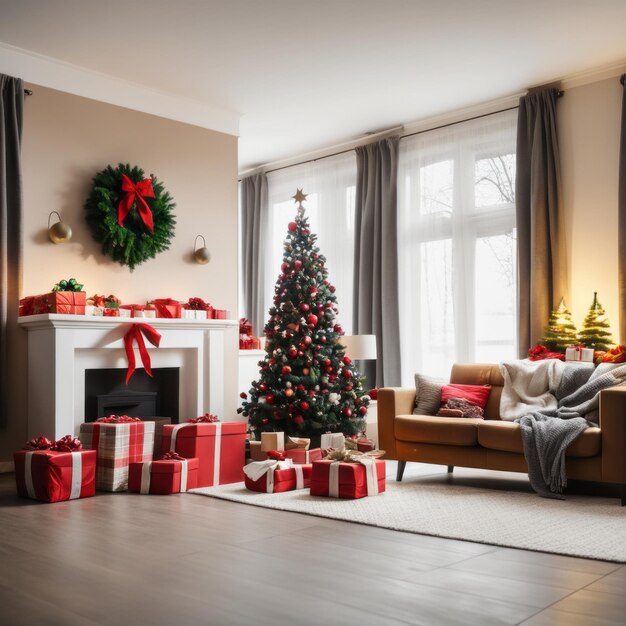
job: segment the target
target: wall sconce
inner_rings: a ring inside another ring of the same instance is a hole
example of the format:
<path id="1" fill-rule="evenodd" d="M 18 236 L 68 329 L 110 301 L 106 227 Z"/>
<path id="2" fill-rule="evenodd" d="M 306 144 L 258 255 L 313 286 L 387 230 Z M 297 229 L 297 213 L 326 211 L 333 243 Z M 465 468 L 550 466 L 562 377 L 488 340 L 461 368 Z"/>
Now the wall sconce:
<path id="1" fill-rule="evenodd" d="M 194 244 L 194 251 L 193 255 L 195 262 L 201 265 L 208 264 L 211 258 L 211 254 L 206 247 L 206 243 L 205 238 L 201 235 L 197 235 Z M 203 246 L 196 249 L 197 242 L 200 237 L 203 242 Z"/>
<path id="2" fill-rule="evenodd" d="M 72 230 L 70 226 L 62 221 L 60 214 L 56 211 L 52 211 L 49 215 L 48 222 L 48 235 L 51 241 L 56 244 L 60 244 L 65 243 L 71 239 L 72 235 Z M 57 215 L 59 221 L 50 226 L 50 220 L 53 214 Z"/>

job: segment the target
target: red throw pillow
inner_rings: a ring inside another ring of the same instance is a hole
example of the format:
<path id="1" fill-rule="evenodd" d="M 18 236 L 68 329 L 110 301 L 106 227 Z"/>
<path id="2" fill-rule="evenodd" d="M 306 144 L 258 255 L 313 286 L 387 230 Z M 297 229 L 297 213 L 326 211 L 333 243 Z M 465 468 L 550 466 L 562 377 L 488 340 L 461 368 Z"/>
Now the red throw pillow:
<path id="1" fill-rule="evenodd" d="M 462 398 L 484 409 L 487 403 L 491 389 L 491 385 L 477 385 L 455 384 L 447 384 L 442 387 L 441 392 L 441 401 L 442 405 L 452 398 Z"/>

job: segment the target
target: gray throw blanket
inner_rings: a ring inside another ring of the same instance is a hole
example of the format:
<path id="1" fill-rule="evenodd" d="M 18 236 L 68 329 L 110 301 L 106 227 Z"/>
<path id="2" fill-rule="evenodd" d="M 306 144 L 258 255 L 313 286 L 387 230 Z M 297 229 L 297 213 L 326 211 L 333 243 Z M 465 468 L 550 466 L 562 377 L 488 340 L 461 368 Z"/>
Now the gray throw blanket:
<path id="1" fill-rule="evenodd" d="M 557 408 L 532 412 L 518 419 L 521 429 L 525 456 L 529 470 L 529 479 L 532 487 L 541 497 L 562 498 L 561 494 L 567 483 L 565 463 L 565 453 L 567 448 L 584 430 L 598 421 L 599 392 L 603 389 L 626 382 L 626 365 L 613 366 L 612 370 L 602 365 L 595 369 L 592 364 L 571 364 L 574 366 L 565 368 L 559 384 L 554 394 L 558 402 Z"/>

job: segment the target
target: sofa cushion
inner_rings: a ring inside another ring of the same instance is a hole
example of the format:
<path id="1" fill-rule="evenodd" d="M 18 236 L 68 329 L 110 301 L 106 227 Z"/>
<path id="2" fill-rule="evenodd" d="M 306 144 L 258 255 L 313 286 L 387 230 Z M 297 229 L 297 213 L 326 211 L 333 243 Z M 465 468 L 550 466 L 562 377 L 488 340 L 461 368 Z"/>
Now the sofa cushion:
<path id="1" fill-rule="evenodd" d="M 480 422 L 477 428 L 478 432 L 478 443 L 483 447 L 496 450 L 523 454 L 523 443 L 519 423 L 493 420 Z M 601 430 L 596 427 L 590 427 L 572 442 L 566 451 L 566 456 L 575 457 L 590 457 L 598 455 L 601 449 Z"/>
<path id="2" fill-rule="evenodd" d="M 491 389 L 491 385 L 476 385 L 456 384 L 453 383 L 442 386 L 441 390 L 441 399 L 442 405 L 450 399 L 464 399 L 484 409 L 487 403 Z"/>
<path id="3" fill-rule="evenodd" d="M 441 388 L 446 382 L 436 378 L 426 376 L 416 373 L 415 375 L 416 397 L 416 405 L 413 414 L 420 415 L 434 415 L 439 409 L 441 402 Z"/>
<path id="4" fill-rule="evenodd" d="M 476 446 L 478 442 L 478 436 L 477 425 L 484 420 L 473 418 L 458 418 L 427 416 L 406 416 L 397 416 L 395 423 L 395 435 L 398 440 L 411 442 L 441 444 L 463 446 Z"/>

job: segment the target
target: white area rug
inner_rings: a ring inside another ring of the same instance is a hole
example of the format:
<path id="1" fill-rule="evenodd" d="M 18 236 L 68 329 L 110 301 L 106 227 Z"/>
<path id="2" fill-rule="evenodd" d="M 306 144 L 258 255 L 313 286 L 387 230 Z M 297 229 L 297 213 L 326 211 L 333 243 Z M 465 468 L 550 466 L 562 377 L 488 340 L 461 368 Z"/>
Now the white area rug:
<path id="1" fill-rule="evenodd" d="M 277 494 L 265 494 L 248 491 L 242 483 L 192 490 L 193 493 L 251 505 L 306 514 L 409 532 L 470 541 L 488 544 L 618 562 L 626 562 L 626 507 L 620 507 L 618 499 L 571 495 L 565 500 L 545 499 L 525 490 L 506 490 L 506 484 L 500 489 L 442 483 L 442 479 L 429 476 L 407 479 L 399 484 L 388 476 L 386 493 L 353 501 L 310 496 L 308 489 Z"/>

